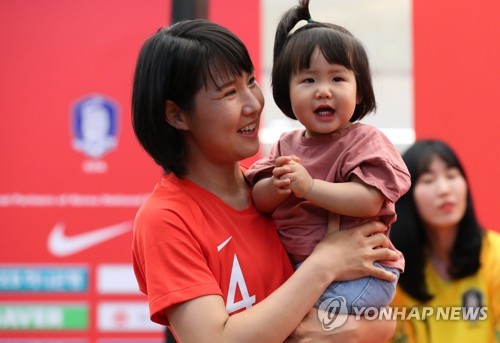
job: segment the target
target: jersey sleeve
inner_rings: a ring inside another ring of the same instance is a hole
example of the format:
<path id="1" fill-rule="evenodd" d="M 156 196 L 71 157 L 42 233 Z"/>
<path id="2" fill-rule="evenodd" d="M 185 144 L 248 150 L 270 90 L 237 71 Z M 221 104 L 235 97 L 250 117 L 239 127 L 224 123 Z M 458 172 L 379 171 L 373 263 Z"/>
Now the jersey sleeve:
<path id="1" fill-rule="evenodd" d="M 374 128 L 369 128 L 371 129 L 354 142 L 341 166 L 343 176 L 348 180 L 355 175 L 368 185 L 372 186 L 379 190 L 389 202 L 394 202 L 407 192 L 410 187 L 410 175 L 406 166 L 400 154 L 391 142 L 379 131 Z"/>
<path id="2" fill-rule="evenodd" d="M 164 309 L 176 304 L 209 294 L 222 295 L 220 288 L 209 268 L 207 259 L 196 234 L 192 229 L 199 226 L 199 231 L 203 231 L 202 223 L 196 223 L 196 218 L 186 206 L 181 211 L 165 210 L 152 210 L 148 208 L 141 208 L 136 218 L 134 230 L 133 255 L 134 268 L 141 291 L 147 294 L 150 308 L 151 320 L 159 324 L 168 325 L 168 321 L 164 313 Z"/>

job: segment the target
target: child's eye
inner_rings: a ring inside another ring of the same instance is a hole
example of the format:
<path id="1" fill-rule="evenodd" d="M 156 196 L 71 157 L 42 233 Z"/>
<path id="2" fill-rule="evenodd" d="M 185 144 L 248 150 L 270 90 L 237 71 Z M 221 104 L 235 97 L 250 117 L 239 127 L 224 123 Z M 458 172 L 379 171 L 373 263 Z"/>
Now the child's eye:
<path id="1" fill-rule="evenodd" d="M 335 82 L 340 82 L 344 80 L 342 77 L 334 77 L 333 80 Z"/>
<path id="2" fill-rule="evenodd" d="M 314 83 L 314 79 L 312 78 L 305 78 L 303 81 L 303 83 Z"/>
<path id="3" fill-rule="evenodd" d="M 255 85 L 256 83 L 257 82 L 255 77 L 251 77 L 249 80 L 248 84 L 251 86 Z"/>

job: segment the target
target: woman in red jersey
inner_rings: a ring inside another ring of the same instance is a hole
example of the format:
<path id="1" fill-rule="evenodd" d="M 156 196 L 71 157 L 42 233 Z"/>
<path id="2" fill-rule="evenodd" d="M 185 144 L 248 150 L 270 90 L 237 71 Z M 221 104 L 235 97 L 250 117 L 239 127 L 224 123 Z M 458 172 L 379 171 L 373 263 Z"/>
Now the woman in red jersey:
<path id="1" fill-rule="evenodd" d="M 219 25 L 203 20 L 182 21 L 160 30 L 146 41 L 140 52 L 136 68 L 132 102 L 134 131 L 143 148 L 166 173 L 138 211 L 135 222 L 133 244 L 133 263 L 140 290 L 148 295 L 151 318 L 154 322 L 169 326 L 180 342 L 246 342 L 321 341 L 327 337 L 328 341 L 380 341 L 390 336 L 394 327 L 393 322 L 375 322 L 348 320 L 347 324 L 333 331 L 323 331 L 313 306 L 317 298 L 332 280 L 347 280 L 369 275 L 388 280 L 394 280 L 393 274 L 372 265 L 375 260 L 396 260 L 396 253 L 388 249 L 389 241 L 382 233 L 386 228 L 381 223 L 372 223 L 344 232 L 329 232 L 299 270 L 293 274 L 289 259 L 279 240 L 271 219 L 260 214 L 252 204 L 250 186 L 245 180 L 240 161 L 257 153 L 259 147 L 258 130 L 264 99 L 254 75 L 254 68 L 245 46 L 234 34 Z"/>

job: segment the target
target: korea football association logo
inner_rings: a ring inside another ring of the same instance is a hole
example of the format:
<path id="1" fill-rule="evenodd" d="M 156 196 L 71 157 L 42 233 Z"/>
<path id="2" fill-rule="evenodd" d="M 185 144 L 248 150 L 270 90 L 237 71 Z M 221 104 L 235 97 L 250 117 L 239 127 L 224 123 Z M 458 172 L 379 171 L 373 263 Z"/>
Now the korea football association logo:
<path id="1" fill-rule="evenodd" d="M 118 111 L 116 104 L 112 101 L 100 95 L 93 95 L 77 101 L 72 109 L 72 121 L 73 145 L 74 149 L 83 153 L 88 156 L 96 159 L 101 157 L 110 151 L 116 148 L 117 144 Z"/>

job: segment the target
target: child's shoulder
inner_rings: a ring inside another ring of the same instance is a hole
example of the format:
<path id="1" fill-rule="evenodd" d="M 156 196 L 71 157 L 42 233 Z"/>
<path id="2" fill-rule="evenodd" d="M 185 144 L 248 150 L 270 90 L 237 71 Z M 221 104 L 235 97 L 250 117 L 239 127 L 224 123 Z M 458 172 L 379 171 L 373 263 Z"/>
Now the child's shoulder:
<path id="1" fill-rule="evenodd" d="M 349 130 L 351 137 L 355 137 L 366 140 L 366 139 L 374 141 L 378 141 L 383 145 L 387 144 L 391 144 L 386 134 L 379 129 L 373 126 L 367 124 L 356 122 L 350 126 L 350 130 Z"/>
<path id="2" fill-rule="evenodd" d="M 385 135 L 381 130 L 374 126 L 367 124 L 359 122 L 356 122 L 351 125 L 352 130 L 351 131 L 358 133 L 362 132 L 365 133 L 370 133 L 376 135 Z"/>
<path id="3" fill-rule="evenodd" d="M 280 137 L 279 138 L 280 141 L 284 140 L 288 140 L 299 139 L 304 136 L 305 130 L 306 129 L 293 129 L 281 133 Z"/>

